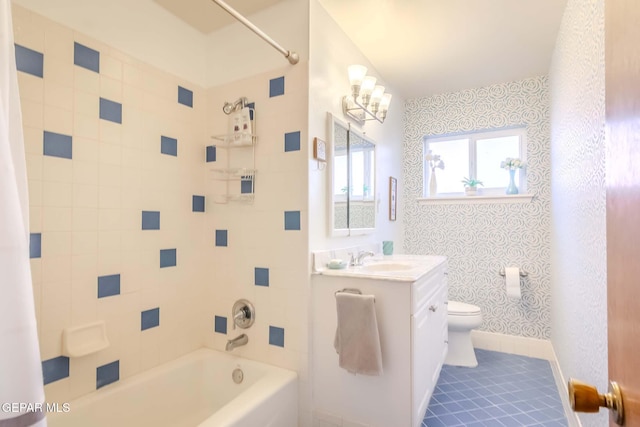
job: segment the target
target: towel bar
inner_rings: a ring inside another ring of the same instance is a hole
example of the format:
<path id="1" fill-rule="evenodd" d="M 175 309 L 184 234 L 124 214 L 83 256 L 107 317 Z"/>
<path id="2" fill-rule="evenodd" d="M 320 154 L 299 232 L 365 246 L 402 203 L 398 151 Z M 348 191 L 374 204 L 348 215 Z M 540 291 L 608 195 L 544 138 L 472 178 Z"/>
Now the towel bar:
<path id="1" fill-rule="evenodd" d="M 344 288 L 344 289 L 336 291 L 334 294 L 334 295 L 339 293 L 344 292 L 356 294 L 362 294 L 362 293 L 359 289 L 353 288 Z"/>
<path id="2" fill-rule="evenodd" d="M 359 289 L 353 288 L 344 288 L 344 289 L 334 292 L 334 295 L 336 295 L 339 293 L 344 293 L 342 292 L 355 294 L 362 295 L 362 293 Z M 375 301 L 375 296 L 374 298 L 374 303 Z"/>

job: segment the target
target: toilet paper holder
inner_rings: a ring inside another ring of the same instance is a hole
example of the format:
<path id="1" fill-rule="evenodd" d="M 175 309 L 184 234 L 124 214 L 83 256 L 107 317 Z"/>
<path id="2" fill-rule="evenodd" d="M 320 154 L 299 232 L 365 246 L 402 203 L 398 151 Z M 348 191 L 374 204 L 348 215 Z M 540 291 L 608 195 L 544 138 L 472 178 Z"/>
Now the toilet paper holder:
<path id="1" fill-rule="evenodd" d="M 521 270 L 519 271 L 520 277 L 526 277 L 528 276 L 528 272 L 525 271 L 525 270 Z M 504 277 L 505 275 L 505 269 L 503 268 L 499 270 L 499 275 L 500 275 Z"/>

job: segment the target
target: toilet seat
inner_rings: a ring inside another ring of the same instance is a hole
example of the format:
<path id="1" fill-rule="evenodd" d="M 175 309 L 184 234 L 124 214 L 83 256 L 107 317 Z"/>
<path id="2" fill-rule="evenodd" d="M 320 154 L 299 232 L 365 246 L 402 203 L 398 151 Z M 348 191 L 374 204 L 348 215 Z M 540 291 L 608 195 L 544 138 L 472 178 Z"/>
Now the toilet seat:
<path id="1" fill-rule="evenodd" d="M 461 316 L 476 316 L 481 314 L 481 309 L 477 306 L 471 304 L 455 301 L 450 300 L 448 303 L 448 315 Z"/>

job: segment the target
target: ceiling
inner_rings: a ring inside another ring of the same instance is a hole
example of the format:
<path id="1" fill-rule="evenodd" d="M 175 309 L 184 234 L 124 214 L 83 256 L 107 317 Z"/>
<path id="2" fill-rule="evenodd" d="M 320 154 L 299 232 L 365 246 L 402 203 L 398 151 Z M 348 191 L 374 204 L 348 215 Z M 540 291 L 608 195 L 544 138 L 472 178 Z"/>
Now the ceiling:
<path id="1" fill-rule="evenodd" d="M 506 82 L 548 73 L 554 46 L 562 16 L 566 5 L 566 0 L 318 0 L 370 61 L 385 80 L 407 99 Z"/>
<path id="2" fill-rule="evenodd" d="M 152 0 L 185 22 L 204 34 L 208 34 L 236 21 L 232 16 L 225 12 L 217 5 L 213 1 L 207 0 Z M 283 0 L 224 0 L 227 4 L 245 16 L 247 16 L 278 3 Z"/>
<path id="3" fill-rule="evenodd" d="M 560 24 L 567 0 L 318 0 L 348 36 L 370 61 L 379 74 L 393 90 L 406 98 L 414 98 L 478 87 L 547 74 Z M 153 0 L 206 35 L 233 22 L 233 18 L 209 0 Z M 275 4 L 281 0 L 227 0 L 230 5 L 246 16 Z"/>

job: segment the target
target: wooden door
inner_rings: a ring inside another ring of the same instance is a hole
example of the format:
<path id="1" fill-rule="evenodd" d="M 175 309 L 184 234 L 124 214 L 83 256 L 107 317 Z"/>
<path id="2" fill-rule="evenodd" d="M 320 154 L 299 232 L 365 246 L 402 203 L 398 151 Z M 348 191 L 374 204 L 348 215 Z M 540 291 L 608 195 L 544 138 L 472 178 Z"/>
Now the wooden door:
<path id="1" fill-rule="evenodd" d="M 622 391 L 625 414 L 625 427 L 640 427 L 640 0 L 607 0 L 605 4 L 605 46 L 607 149 L 606 189 L 607 197 L 607 254 L 608 276 L 608 328 L 609 380 L 618 382 Z"/>

